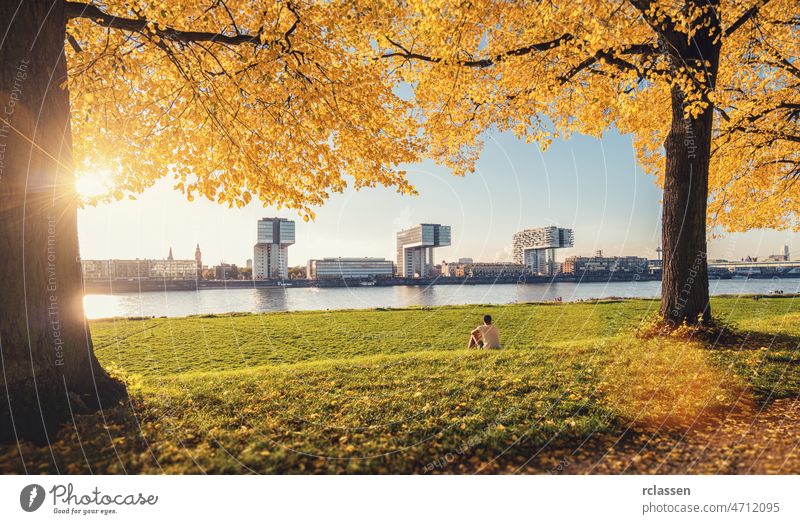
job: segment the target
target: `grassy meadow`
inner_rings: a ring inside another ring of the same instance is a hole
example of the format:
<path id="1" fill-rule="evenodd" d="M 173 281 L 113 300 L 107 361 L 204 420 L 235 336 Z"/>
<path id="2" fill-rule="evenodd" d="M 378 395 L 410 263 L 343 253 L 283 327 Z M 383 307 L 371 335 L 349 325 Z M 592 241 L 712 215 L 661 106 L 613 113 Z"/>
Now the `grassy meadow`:
<path id="1" fill-rule="evenodd" d="M 702 428 L 715 428 L 744 409 L 757 414 L 800 393 L 800 300 L 786 298 L 718 298 L 713 301 L 714 312 L 729 328 L 720 340 L 710 341 L 677 336 L 647 337 L 640 335 L 659 305 L 651 299 L 597 302 L 228 315 L 92 321 L 91 326 L 97 354 L 102 364 L 127 382 L 131 396 L 130 404 L 100 413 L 77 415 L 47 448 L 24 443 L 0 448 L 0 472 L 122 473 L 428 473 L 741 472 L 741 439 L 722 440 L 712 456 Z M 492 315 L 501 332 L 504 350 L 466 350 L 467 334 L 486 312 Z M 773 472 L 775 461 L 757 471 Z"/>

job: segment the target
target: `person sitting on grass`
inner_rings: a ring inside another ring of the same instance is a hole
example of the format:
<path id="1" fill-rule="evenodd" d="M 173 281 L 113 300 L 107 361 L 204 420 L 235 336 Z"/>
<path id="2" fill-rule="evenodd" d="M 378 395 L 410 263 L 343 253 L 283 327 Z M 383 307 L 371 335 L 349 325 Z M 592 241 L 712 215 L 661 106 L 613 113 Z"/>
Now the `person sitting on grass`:
<path id="1" fill-rule="evenodd" d="M 501 349 L 499 333 L 497 327 L 492 324 L 492 319 L 490 315 L 485 315 L 483 318 L 484 324 L 477 327 L 471 331 L 468 349 L 475 348 L 475 347 L 483 349 Z"/>

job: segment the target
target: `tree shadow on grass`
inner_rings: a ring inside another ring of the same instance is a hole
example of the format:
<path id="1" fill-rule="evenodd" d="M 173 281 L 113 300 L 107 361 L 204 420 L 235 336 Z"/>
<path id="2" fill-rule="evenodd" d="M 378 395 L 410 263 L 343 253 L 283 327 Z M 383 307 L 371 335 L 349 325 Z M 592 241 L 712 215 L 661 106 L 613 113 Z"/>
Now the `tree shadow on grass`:
<path id="1" fill-rule="evenodd" d="M 542 458 L 527 465 L 522 471 L 531 473 L 608 474 L 800 474 L 800 450 L 796 436 L 800 431 L 800 337 L 785 333 L 735 329 L 726 326 L 723 332 L 714 333 L 711 337 L 688 337 L 681 343 L 666 346 L 686 350 L 662 355 L 647 363 L 641 361 L 625 362 L 624 379 L 611 393 L 628 425 L 618 435 L 596 434 L 574 449 L 564 447 L 541 454 Z M 661 391 L 656 372 L 666 361 L 676 360 L 679 364 L 666 382 L 687 387 L 688 397 L 698 402 L 685 402 L 686 395 L 676 393 L 673 386 Z M 721 396 L 709 386 L 728 382 Z M 661 400 L 676 407 L 665 410 L 657 409 Z M 687 379 L 695 372 L 697 378 Z M 660 340 L 675 340 L 671 336 Z"/>
<path id="2" fill-rule="evenodd" d="M 142 426 L 152 426 L 155 422 L 144 417 L 138 400 L 132 400 L 130 404 L 124 404 L 98 412 L 74 415 L 74 423 L 65 424 L 50 440 L 50 445 L 38 446 L 26 440 L 0 446 L 0 474 L 73 474 L 136 473 L 146 470 L 160 473 L 160 467 L 142 430 Z"/>
<path id="3" fill-rule="evenodd" d="M 709 326 L 681 326 L 671 331 L 659 329 L 655 323 L 647 324 L 645 328 L 636 333 L 637 338 L 644 340 L 671 340 L 676 342 L 703 348 L 707 354 L 709 363 L 722 372 L 728 372 L 738 377 L 753 394 L 754 399 L 763 403 L 780 398 L 800 397 L 800 336 L 777 330 L 773 332 L 755 329 L 741 329 L 734 325 L 718 320 Z"/>
<path id="4" fill-rule="evenodd" d="M 771 333 L 762 331 L 744 330 L 729 327 L 718 337 L 712 340 L 707 341 L 706 343 L 710 349 L 719 349 L 735 351 L 748 351 L 765 349 L 776 351 L 796 351 L 800 350 L 800 336 L 793 335 L 781 332 L 777 332 Z"/>
<path id="5" fill-rule="evenodd" d="M 800 337 L 782 332 L 770 332 L 754 330 L 740 330 L 729 327 L 721 337 L 704 342 L 712 361 L 719 367 L 729 369 L 743 379 L 750 387 L 756 400 L 766 404 L 776 399 L 800 397 Z"/>

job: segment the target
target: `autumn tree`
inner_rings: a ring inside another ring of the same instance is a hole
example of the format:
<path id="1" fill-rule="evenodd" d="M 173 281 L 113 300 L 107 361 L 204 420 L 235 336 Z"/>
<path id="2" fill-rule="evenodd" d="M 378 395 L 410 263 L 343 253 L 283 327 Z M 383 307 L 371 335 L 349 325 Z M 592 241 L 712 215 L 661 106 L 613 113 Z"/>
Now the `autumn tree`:
<path id="1" fill-rule="evenodd" d="M 373 43 L 363 38 L 358 7 L 348 2 L 319 2 L 219 0 L 153 2 L 141 0 L 66 2 L 62 0 L 11 0 L 0 2 L 0 206 L 0 351 L 3 373 L 0 388 L 0 439 L 46 439 L 56 425 L 78 410 L 102 407 L 125 397 L 125 388 L 106 373 L 95 358 L 89 328 L 84 318 L 77 227 L 76 173 L 103 170 L 113 174 L 115 199 L 142 190 L 166 175 L 191 199 L 199 196 L 237 207 L 259 198 L 263 204 L 296 208 L 308 219 L 331 191 L 342 191 L 348 178 L 355 187 L 396 186 L 402 192 L 414 191 L 396 165 L 418 159 L 417 124 L 406 102 L 394 94 L 393 80 L 375 64 Z"/>
<path id="2" fill-rule="evenodd" d="M 798 8 L 795 0 L 667 0 L 508 2 L 492 0 L 438 2 L 387 2 L 371 24 L 384 61 L 414 87 L 415 102 L 425 111 L 430 154 L 460 171 L 470 171 L 478 151 L 481 133 L 488 129 L 513 130 L 517 135 L 546 146 L 552 139 L 578 132 L 600 137 L 610 127 L 633 135 L 641 162 L 663 185 L 662 238 L 664 253 L 661 313 L 668 324 L 711 320 L 707 270 L 707 220 L 739 230 L 759 225 L 781 226 L 800 209 L 792 184 L 797 179 L 798 51 Z M 707 213 L 710 198 L 713 213 Z"/>
<path id="3" fill-rule="evenodd" d="M 734 53 L 729 56 L 732 66 L 721 71 L 725 88 L 718 94 L 716 132 L 712 149 L 710 179 L 709 223 L 733 231 L 745 231 L 753 228 L 800 229 L 800 186 L 796 185 L 800 177 L 800 40 L 800 8 L 795 4 L 795 10 L 766 10 L 750 22 L 753 31 L 738 34 Z"/>

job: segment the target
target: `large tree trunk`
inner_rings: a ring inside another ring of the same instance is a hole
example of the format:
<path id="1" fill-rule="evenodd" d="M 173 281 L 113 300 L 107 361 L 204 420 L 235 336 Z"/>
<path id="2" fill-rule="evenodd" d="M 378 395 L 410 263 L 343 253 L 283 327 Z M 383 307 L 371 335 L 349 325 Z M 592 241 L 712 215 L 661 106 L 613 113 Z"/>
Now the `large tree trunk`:
<path id="1" fill-rule="evenodd" d="M 681 88 L 674 86 L 671 93 L 671 127 L 664 144 L 666 160 L 664 184 L 662 222 L 663 268 L 661 299 L 661 315 L 669 325 L 707 323 L 711 320 L 708 279 L 706 226 L 709 170 L 713 119 L 713 105 L 709 104 L 699 116 L 687 116 L 683 113 L 687 103 Z M 713 27 L 719 35 L 719 26 L 714 11 L 708 11 L 708 26 L 696 34 L 690 43 L 684 34 L 674 34 L 666 36 L 676 69 L 690 64 L 701 69 L 705 82 L 711 85 L 715 82 L 721 49 L 708 32 Z"/>
<path id="2" fill-rule="evenodd" d="M 92 343 L 82 304 L 83 289 L 77 237 L 77 203 L 73 180 L 66 67 L 64 55 L 65 29 L 64 2 L 48 0 L 28 0 L 21 2 L 0 2 L 0 33 L 3 37 L 0 47 L 0 158 L 0 290 L 0 441 L 22 438 L 44 442 L 61 421 L 68 420 L 72 411 L 106 405 L 119 400 L 125 393 L 124 387 L 108 377 L 94 357 Z"/>
<path id="3" fill-rule="evenodd" d="M 708 187 L 708 155 L 710 148 L 710 120 L 705 114 L 699 118 L 683 118 L 683 98 L 675 87 L 672 94 L 672 126 L 665 143 L 666 163 L 662 220 L 663 266 L 661 301 L 661 314 L 669 324 L 707 322 L 711 317 L 707 264 L 706 215 Z"/>

